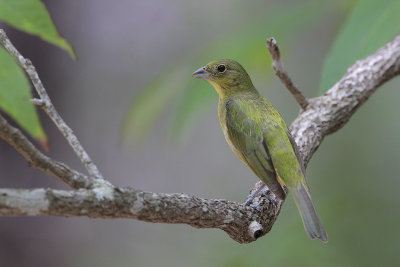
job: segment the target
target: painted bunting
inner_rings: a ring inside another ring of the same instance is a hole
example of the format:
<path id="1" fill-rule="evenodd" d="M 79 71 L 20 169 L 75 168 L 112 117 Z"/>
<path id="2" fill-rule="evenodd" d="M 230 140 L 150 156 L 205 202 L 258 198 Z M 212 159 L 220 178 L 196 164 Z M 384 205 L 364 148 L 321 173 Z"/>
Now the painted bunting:
<path id="1" fill-rule="evenodd" d="M 311 239 L 318 238 L 327 243 L 327 235 L 311 199 L 310 193 L 300 161 L 295 152 L 295 143 L 282 117 L 273 105 L 258 93 L 245 69 L 237 61 L 226 59 L 211 62 L 195 71 L 191 76 L 208 81 L 215 89 L 219 96 L 218 112 L 220 124 L 227 142 L 233 151 L 275 195 L 279 199 L 285 199 L 286 194 L 283 189 L 284 185 L 293 197 L 301 216 L 306 232 Z"/>

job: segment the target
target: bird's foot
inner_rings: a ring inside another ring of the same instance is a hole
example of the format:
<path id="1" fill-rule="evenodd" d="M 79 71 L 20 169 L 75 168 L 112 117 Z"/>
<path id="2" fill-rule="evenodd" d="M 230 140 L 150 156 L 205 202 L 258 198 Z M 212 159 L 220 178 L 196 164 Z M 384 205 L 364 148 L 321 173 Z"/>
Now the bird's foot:
<path id="1" fill-rule="evenodd" d="M 250 194 L 244 203 L 245 206 L 249 206 L 253 200 L 257 195 L 265 186 L 265 185 L 263 182 L 254 192 Z M 267 187 L 266 190 L 269 190 Z"/>
<path id="2" fill-rule="evenodd" d="M 270 190 L 268 187 L 266 187 L 262 189 L 259 193 L 259 195 L 267 195 Z M 270 194 L 269 197 L 271 199 L 275 201 L 276 200 L 277 200 L 276 196 L 274 194 Z"/>

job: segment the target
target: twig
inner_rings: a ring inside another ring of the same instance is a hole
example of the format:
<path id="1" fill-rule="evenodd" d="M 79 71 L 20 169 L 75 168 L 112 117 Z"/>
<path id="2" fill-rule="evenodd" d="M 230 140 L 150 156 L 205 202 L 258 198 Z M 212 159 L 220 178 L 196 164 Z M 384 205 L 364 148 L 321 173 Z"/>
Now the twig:
<path id="1" fill-rule="evenodd" d="M 294 84 L 286 71 L 283 66 L 283 64 L 280 57 L 280 51 L 277 43 L 275 39 L 274 38 L 271 38 L 267 39 L 267 46 L 272 58 L 272 66 L 274 70 L 276 75 L 280 78 L 281 81 L 287 88 L 302 108 L 304 111 L 307 107 L 309 103 L 307 99 L 302 93 Z"/>
<path id="2" fill-rule="evenodd" d="M 45 105 L 42 99 L 33 98 L 32 100 L 31 98 L 31 101 L 33 104 L 38 106 L 44 109 L 45 107 Z"/>
<path id="3" fill-rule="evenodd" d="M 0 115 L 0 137 L 17 150 L 26 160 L 30 166 L 42 171 L 47 174 L 59 179 L 75 189 L 84 188 L 89 188 L 94 184 L 93 178 L 88 177 L 70 168 L 64 164 L 53 160 L 48 157 L 35 148 L 35 146 L 24 136 L 20 130 L 12 126 Z"/>
<path id="4" fill-rule="evenodd" d="M 37 72 L 29 59 L 25 59 L 19 52 L 11 42 L 8 38 L 4 30 L 0 28 L 0 42 L 9 53 L 15 58 L 17 62 L 26 72 L 39 95 L 41 100 L 43 104 L 43 108 L 59 129 L 67 140 L 79 158 L 85 166 L 89 174 L 94 177 L 100 179 L 104 179 L 103 176 L 98 169 L 84 149 L 75 135 L 72 130 L 64 121 L 58 113 L 52 103 L 41 81 Z"/>

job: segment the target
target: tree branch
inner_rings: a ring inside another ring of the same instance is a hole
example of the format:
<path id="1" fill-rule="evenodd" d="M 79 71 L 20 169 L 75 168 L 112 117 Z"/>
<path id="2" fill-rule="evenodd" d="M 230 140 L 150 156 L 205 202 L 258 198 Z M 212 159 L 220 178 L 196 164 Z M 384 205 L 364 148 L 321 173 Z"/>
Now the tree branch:
<path id="1" fill-rule="evenodd" d="M 304 111 L 307 107 L 309 103 L 307 99 L 299 89 L 295 86 L 290 77 L 284 68 L 280 56 L 280 52 L 279 47 L 275 39 L 274 38 L 270 38 L 268 39 L 267 40 L 267 47 L 271 55 L 273 61 L 272 62 L 272 66 L 274 70 L 276 75 L 280 78 L 281 82 L 285 85 L 290 92 L 302 108 Z"/>
<path id="2" fill-rule="evenodd" d="M 397 35 L 392 41 L 388 43 L 373 54 L 362 60 L 357 61 L 354 65 L 348 68 L 343 78 L 324 94 L 324 95 L 310 99 L 310 103 L 306 110 L 302 111 L 292 124 L 290 129 L 297 144 L 305 166 L 307 165 L 310 159 L 321 143 L 324 137 L 335 132 L 345 125 L 358 108 L 375 92 L 378 87 L 387 81 L 400 74 L 400 35 Z"/>
<path id="3" fill-rule="evenodd" d="M 65 191 L 49 189 L 20 190 L 14 189 L 0 189 L 0 215 L 28 215 L 32 216 L 43 215 L 63 216 L 67 217 L 74 216 L 85 216 L 93 218 L 131 218 L 154 223 L 181 223 L 190 225 L 197 228 L 219 228 L 228 233 L 232 238 L 241 243 L 253 241 L 265 231 L 269 231 L 269 228 L 263 230 L 261 226 L 271 226 L 278 215 L 273 213 L 280 210 L 271 202 L 264 202 L 262 208 L 256 209 L 225 200 L 209 200 L 183 194 L 173 194 L 145 192 L 128 188 L 115 188 L 110 198 L 99 198 L 90 190 Z M 262 221 L 263 225 L 257 222 Z"/>
<path id="4" fill-rule="evenodd" d="M 3 29 L 0 29 L 0 42 L 9 53 L 9 54 L 13 56 L 22 69 L 24 69 L 31 81 L 40 97 L 42 107 L 50 118 L 51 118 L 58 128 L 67 140 L 79 158 L 85 166 L 87 170 L 90 175 L 96 178 L 103 179 L 102 175 L 87 153 L 82 146 L 70 127 L 67 125 L 58 113 L 51 101 L 43 85 L 35 68 L 29 59 L 24 58 L 11 42 Z M 35 99 L 36 103 L 39 100 Z"/>
<path id="5" fill-rule="evenodd" d="M 127 188 L 117 188 L 110 186 L 104 186 L 89 190 L 83 189 L 72 191 L 63 191 L 47 189 L 22 190 L 8 189 L 0 189 L 0 215 L 43 215 L 66 216 L 83 216 L 107 218 L 131 218 L 150 222 L 173 223 L 184 223 L 199 228 L 219 228 L 228 233 L 231 238 L 241 243 L 251 242 L 268 233 L 275 222 L 282 206 L 283 202 L 276 199 L 272 193 L 268 192 L 255 198 L 250 206 L 246 206 L 225 200 L 209 200 L 183 194 L 169 194 L 145 192 Z M 292 134 L 298 146 L 305 167 L 325 136 L 338 130 L 346 123 L 355 112 L 372 94 L 382 84 L 400 73 L 400 35 L 370 56 L 357 62 L 349 68 L 343 78 L 322 96 L 310 99 L 308 104 L 291 125 Z M 8 142 L 18 150 L 22 146 L 17 142 Z M 58 168 L 57 164 L 50 162 L 51 167 Z M 22 148 L 22 155 L 27 148 Z M 0 126 L 0 132 L 5 131 Z"/>

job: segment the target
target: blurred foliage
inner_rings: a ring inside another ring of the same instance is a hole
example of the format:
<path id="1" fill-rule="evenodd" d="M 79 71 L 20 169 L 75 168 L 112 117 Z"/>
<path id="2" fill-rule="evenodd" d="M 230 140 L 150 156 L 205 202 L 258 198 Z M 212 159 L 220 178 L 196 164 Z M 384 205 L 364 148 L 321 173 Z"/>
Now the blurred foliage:
<path id="1" fill-rule="evenodd" d="M 33 137 L 45 145 L 47 139 L 39 120 L 35 107 L 30 101 L 32 95 L 29 82 L 23 71 L 17 64 L 12 56 L 7 53 L 3 47 L 0 47 L 0 108 L 12 117 L 17 122 Z M 65 39 L 61 37 L 52 21 L 50 16 L 46 8 L 40 0 L 0 0 L 0 19 L 12 26 L 27 33 L 39 36 L 44 40 L 57 46 L 65 50 L 74 58 L 76 57 L 71 45 L 67 43 Z"/>
<path id="2" fill-rule="evenodd" d="M 157 119 L 169 111 L 169 119 L 171 123 L 168 124 L 170 136 L 179 136 L 195 121 L 195 117 L 201 109 L 211 98 L 216 97 L 216 93 L 203 82 L 192 78 L 190 74 L 196 69 L 215 59 L 230 58 L 237 60 L 248 70 L 265 69 L 272 63 L 265 46 L 265 40 L 272 36 L 276 37 L 283 51 L 288 48 L 286 44 L 291 43 L 299 30 L 317 22 L 326 13 L 339 3 L 324 3 L 320 1 L 308 1 L 288 6 L 279 6 L 268 11 L 262 19 L 258 18 L 245 25 L 240 29 L 228 33 L 210 42 L 209 46 L 200 48 L 196 51 L 177 60 L 174 65 L 168 67 L 151 83 L 143 91 L 134 101 L 125 119 L 122 132 L 122 140 L 128 143 L 137 140 L 141 141 L 147 136 L 151 127 L 155 124 Z M 270 76 L 273 72 L 266 72 L 265 76 Z"/>
<path id="3" fill-rule="evenodd" d="M 347 68 L 357 60 L 365 57 L 372 53 L 389 41 L 400 31 L 400 1 L 396 0 L 363 0 L 358 3 L 348 17 L 336 39 L 328 56 L 325 61 L 323 70 L 320 88 L 321 92 L 325 92 L 339 80 L 344 74 Z"/>
<path id="4" fill-rule="evenodd" d="M 211 42 L 209 46 L 198 50 L 197 53 L 184 56 L 178 60 L 174 65 L 167 68 L 136 98 L 127 114 L 122 131 L 122 140 L 128 143 L 137 140 L 142 141 L 159 118 L 169 116 L 168 132 L 171 137 L 181 136 L 196 121 L 195 117 L 212 97 L 216 97 L 214 90 L 209 90 L 203 82 L 191 78 L 189 73 L 207 63 L 205 59 L 231 58 L 237 60 L 248 70 L 263 69 L 270 64 L 270 57 L 267 53 L 263 39 L 273 36 L 279 41 L 282 50 L 290 50 L 290 45 L 296 36 L 296 32 L 318 22 L 326 14 L 334 8 L 340 8 L 345 12 L 351 11 L 326 60 L 322 73 L 321 88 L 325 90 L 342 76 L 347 67 L 351 65 L 357 59 L 367 56 L 392 38 L 400 29 L 400 2 L 393 0 L 366 0 L 364 1 L 348 1 L 344 3 L 340 2 L 312 1 L 304 2 L 290 6 L 279 6 L 269 11 L 262 20 L 257 20 L 250 22 L 241 29 L 221 37 Z M 272 71 L 264 75 L 271 75 Z"/>

